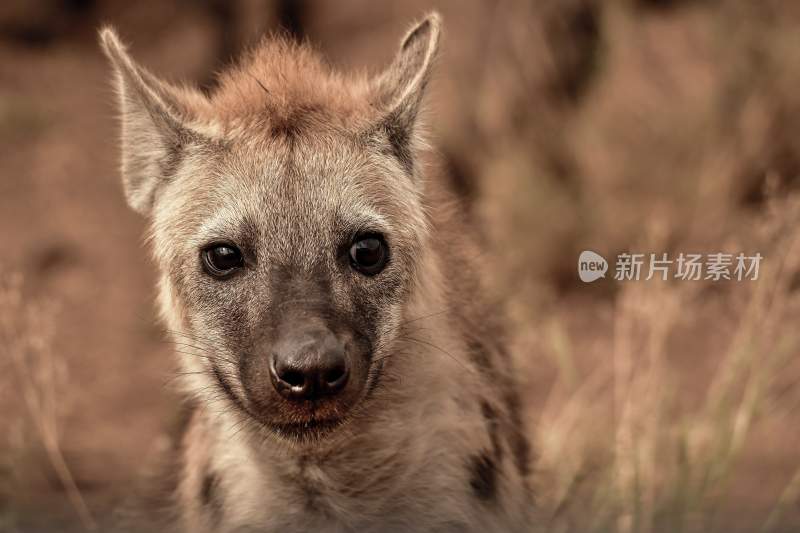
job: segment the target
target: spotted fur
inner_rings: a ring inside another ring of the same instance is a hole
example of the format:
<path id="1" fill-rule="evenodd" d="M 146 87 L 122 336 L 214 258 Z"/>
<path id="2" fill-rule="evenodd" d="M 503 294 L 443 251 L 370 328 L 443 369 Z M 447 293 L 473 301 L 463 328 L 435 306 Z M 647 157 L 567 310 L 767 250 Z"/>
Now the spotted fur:
<path id="1" fill-rule="evenodd" d="M 393 63 L 379 76 L 345 76 L 330 69 L 308 45 L 270 38 L 248 52 L 237 66 L 222 74 L 218 89 L 209 96 L 161 81 L 134 62 L 111 28 L 101 31 L 101 41 L 115 71 L 122 121 L 122 174 L 128 203 L 150 220 L 152 246 L 160 272 L 161 314 L 180 348 L 184 392 L 192 409 L 175 449 L 164 531 L 514 531 L 529 528 L 532 506 L 528 482 L 530 460 L 510 358 L 506 355 L 499 311 L 484 298 L 478 254 L 455 204 L 423 178 L 419 113 L 439 41 L 440 18 L 432 13 L 406 36 Z M 347 392 L 341 402 L 313 411 L 320 422 L 311 427 L 298 408 L 276 398 L 262 363 L 286 325 L 316 321 L 346 337 L 363 370 L 363 387 Z M 343 258 L 354 235 L 364 231 L 381 232 L 392 251 L 385 271 L 371 278 L 356 274 Z M 237 244 L 247 261 L 242 271 L 224 282 L 204 274 L 199 251 L 218 239 Z"/>

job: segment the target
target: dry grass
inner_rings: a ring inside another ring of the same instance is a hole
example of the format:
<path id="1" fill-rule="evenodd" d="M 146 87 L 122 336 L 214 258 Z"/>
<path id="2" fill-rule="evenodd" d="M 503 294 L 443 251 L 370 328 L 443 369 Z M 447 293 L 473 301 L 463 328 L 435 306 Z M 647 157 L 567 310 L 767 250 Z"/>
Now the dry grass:
<path id="1" fill-rule="evenodd" d="M 5 368 L 2 387 L 9 395 L 22 402 L 22 409 L 10 414 L 17 416 L 15 431 L 9 431 L 8 456 L 13 461 L 1 472 L 7 479 L 0 477 L 0 491 L 5 484 L 6 499 L 12 499 L 13 482 L 30 476 L 25 470 L 25 453 L 27 448 L 40 449 L 47 463 L 65 490 L 66 496 L 86 530 L 95 530 L 96 524 L 78 488 L 61 450 L 61 422 L 66 404 L 65 399 L 68 395 L 65 363 L 52 351 L 54 329 L 53 306 L 38 302 L 25 301 L 21 275 L 11 275 L 0 284 L 0 304 L 5 312 L 0 315 L 0 345 L 4 350 L 3 361 L 9 368 Z M 0 507 L 0 523 L 9 529 L 13 528 L 14 520 L 13 509 L 4 510 Z M 11 440 L 16 433 L 17 443 Z"/>
<path id="2" fill-rule="evenodd" d="M 796 358 L 800 337 L 793 324 L 800 310 L 800 296 L 793 287 L 800 269 L 800 202 L 795 198 L 771 204 L 770 214 L 753 237 L 767 258 L 758 282 L 731 284 L 717 296 L 733 308 L 735 325 L 716 368 L 699 396 L 688 403 L 682 397 L 688 376 L 676 366 L 677 357 L 671 351 L 670 337 L 677 333 L 681 322 L 697 320 L 691 308 L 708 295 L 709 287 L 685 282 L 634 282 L 625 286 L 617 297 L 613 321 L 613 349 L 607 362 L 581 378 L 576 377 L 574 356 L 562 332 L 550 333 L 549 349 L 559 369 L 559 378 L 538 425 L 538 435 L 544 492 L 549 497 L 548 531 L 689 532 L 730 531 L 733 523 L 747 530 L 786 531 L 798 518 L 784 514 L 799 502 L 800 462 L 784 466 L 796 472 L 778 498 L 758 516 L 733 517 L 724 515 L 741 504 L 730 497 L 730 486 L 737 478 L 744 448 L 755 439 L 758 425 L 781 419 L 797 405 L 797 393 L 790 388 L 800 376 Z"/>

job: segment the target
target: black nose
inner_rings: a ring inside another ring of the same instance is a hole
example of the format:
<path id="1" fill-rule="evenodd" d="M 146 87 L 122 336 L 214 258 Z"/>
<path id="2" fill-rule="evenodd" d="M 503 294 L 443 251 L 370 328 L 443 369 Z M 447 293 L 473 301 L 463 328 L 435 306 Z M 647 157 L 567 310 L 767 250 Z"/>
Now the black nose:
<path id="1" fill-rule="evenodd" d="M 325 330 L 316 330 L 292 336 L 276 344 L 270 363 L 270 374 L 275 389 L 286 398 L 292 400 L 312 400 L 334 395 L 340 392 L 346 384 L 349 376 L 349 370 L 343 345 L 332 332 Z"/>

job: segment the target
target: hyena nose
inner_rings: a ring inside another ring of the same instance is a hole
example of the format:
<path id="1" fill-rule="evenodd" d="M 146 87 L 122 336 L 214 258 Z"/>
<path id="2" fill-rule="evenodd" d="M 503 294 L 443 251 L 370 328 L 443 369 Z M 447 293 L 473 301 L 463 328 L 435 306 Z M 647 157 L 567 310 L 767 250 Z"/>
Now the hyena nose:
<path id="1" fill-rule="evenodd" d="M 313 400 L 328 396 L 332 396 L 343 390 L 349 377 L 349 371 L 344 346 L 333 333 L 327 330 L 316 330 L 302 334 L 278 343 L 270 361 L 270 373 L 273 386 L 284 397 L 291 400 Z"/>

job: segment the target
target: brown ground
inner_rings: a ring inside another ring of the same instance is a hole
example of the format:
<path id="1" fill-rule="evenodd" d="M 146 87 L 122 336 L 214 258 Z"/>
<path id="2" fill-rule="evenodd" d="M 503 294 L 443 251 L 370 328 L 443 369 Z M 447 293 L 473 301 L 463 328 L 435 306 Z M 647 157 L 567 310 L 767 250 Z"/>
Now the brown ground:
<path id="1" fill-rule="evenodd" d="M 3 277 L 22 272 L 24 300 L 55 305 L 52 350 L 58 372 L 44 385 L 54 395 L 61 453 L 84 499 L 101 522 L 163 439 L 176 402 L 168 386 L 172 356 L 154 316 L 154 272 L 143 238 L 146 222 L 125 207 L 117 170 L 117 133 L 108 67 L 97 46 L 94 31 L 102 21 L 115 24 L 141 62 L 169 78 L 213 85 L 213 72 L 253 37 L 280 24 L 310 37 L 338 66 L 375 69 L 390 59 L 397 41 L 412 19 L 434 6 L 442 12 L 447 30 L 440 69 L 430 101 L 432 133 L 447 178 L 482 222 L 488 253 L 496 257 L 498 291 L 513 289 L 512 314 L 522 326 L 517 345 L 533 421 L 538 419 L 558 374 L 552 355 L 554 326 L 568 336 L 580 376 L 610 362 L 621 289 L 611 282 L 579 286 L 573 270 L 578 251 L 587 248 L 611 254 L 655 241 L 652 251 L 718 251 L 726 247 L 748 251 L 760 242 L 750 231 L 766 208 L 761 190 L 766 176 L 773 176 L 780 198 L 793 189 L 800 166 L 800 96 L 800 9 L 777 0 L 764 2 L 580 1 L 486 4 L 475 2 L 273 2 L 258 0 L 189 2 L 47 1 L 7 2 L 0 9 L 0 227 Z M 38 531 L 80 526 L 24 398 L 27 384 L 10 358 L 0 352 L 0 531 Z M 778 384 L 781 409 L 763 418 L 746 445 L 723 511 L 745 530 L 762 522 L 800 464 L 800 431 L 795 374 L 786 373 Z M 679 405 L 690 406 L 701 399 L 742 319 L 734 285 L 702 290 L 685 301 L 665 349 L 681 380 Z M 9 304 L 1 311 L 16 328 L 29 323 L 20 307 Z M 794 342 L 793 307 L 773 335 Z M 784 523 L 800 527 L 800 506 L 794 501 Z"/>

